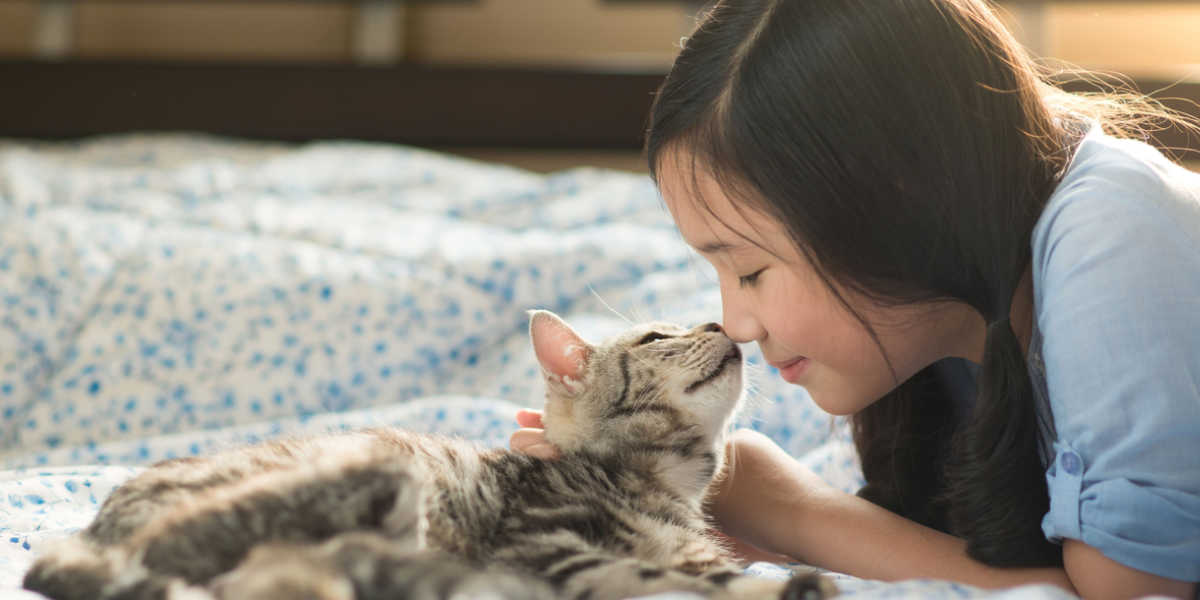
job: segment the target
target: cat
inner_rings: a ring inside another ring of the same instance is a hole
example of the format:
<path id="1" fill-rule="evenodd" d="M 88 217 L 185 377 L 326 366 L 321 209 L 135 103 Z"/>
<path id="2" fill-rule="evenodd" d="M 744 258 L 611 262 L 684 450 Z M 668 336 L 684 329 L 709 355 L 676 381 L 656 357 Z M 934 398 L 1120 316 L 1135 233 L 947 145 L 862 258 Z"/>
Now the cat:
<path id="1" fill-rule="evenodd" d="M 560 450 L 560 459 L 544 459 L 502 449 L 482 449 L 464 441 L 383 428 L 279 440 L 202 457 L 179 458 L 157 463 L 112 492 L 88 527 L 39 558 L 24 577 L 24 587 L 61 600 L 251 600 L 271 598 L 357 599 L 478 597 L 614 599 L 678 590 L 719 598 L 820 598 L 837 593 L 826 578 L 808 571 L 781 582 L 744 575 L 728 550 L 712 536 L 701 508 L 706 492 L 724 463 L 724 433 L 742 399 L 742 358 L 739 347 L 714 323 L 689 329 L 666 323 L 641 324 L 598 345 L 590 344 L 551 311 L 530 311 L 530 338 L 546 379 L 545 437 Z"/>

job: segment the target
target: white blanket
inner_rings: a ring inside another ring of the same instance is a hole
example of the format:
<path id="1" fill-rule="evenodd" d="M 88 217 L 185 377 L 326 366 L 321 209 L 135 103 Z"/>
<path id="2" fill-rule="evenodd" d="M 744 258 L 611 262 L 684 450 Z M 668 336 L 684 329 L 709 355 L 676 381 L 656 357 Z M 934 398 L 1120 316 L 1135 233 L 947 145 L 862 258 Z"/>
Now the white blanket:
<path id="1" fill-rule="evenodd" d="M 625 320 L 664 319 L 689 324 L 719 319 L 719 297 L 712 273 L 683 244 L 646 176 L 584 168 L 545 176 L 404 147 L 340 142 L 287 146 L 178 135 L 132 135 L 68 144 L 0 143 L 0 511 L 0 597 L 18 597 L 20 580 L 42 543 L 84 527 L 109 492 L 149 462 L 287 434 L 377 424 L 461 435 L 495 445 L 506 444 L 516 406 L 541 406 L 539 380 L 527 337 L 527 308 L 546 308 L 562 314 L 586 336 L 602 337 L 625 328 Z M 746 347 L 754 392 L 739 423 L 761 430 L 837 486 L 852 491 L 862 480 L 845 430 L 814 406 L 803 389 L 783 384 L 754 347 Z M 884 584 L 837 576 L 847 596 L 956 597 L 986 595 L 980 590 L 931 580 Z M 1058 596 L 1050 587 L 1028 587 L 1008 592 L 1021 598 Z M 752 567 L 764 576 L 784 577 L 781 567 L 762 564 Z"/>

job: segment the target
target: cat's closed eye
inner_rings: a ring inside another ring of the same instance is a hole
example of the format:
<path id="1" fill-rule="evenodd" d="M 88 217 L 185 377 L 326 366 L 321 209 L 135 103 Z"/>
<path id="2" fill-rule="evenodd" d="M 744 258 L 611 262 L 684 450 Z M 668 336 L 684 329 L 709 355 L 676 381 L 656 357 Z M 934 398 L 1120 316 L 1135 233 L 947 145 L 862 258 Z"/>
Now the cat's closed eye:
<path id="1" fill-rule="evenodd" d="M 668 339 L 672 336 L 657 332 L 650 332 L 638 340 L 635 345 L 641 345 L 664 339 Z"/>

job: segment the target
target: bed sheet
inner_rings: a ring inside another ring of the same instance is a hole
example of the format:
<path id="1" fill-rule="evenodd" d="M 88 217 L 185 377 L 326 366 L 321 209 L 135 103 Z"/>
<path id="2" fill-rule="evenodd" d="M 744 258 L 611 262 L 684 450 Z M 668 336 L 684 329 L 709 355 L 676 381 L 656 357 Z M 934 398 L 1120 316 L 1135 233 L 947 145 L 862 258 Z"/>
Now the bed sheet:
<path id="1" fill-rule="evenodd" d="M 544 308 L 559 312 L 588 338 L 618 333 L 631 320 L 662 319 L 693 324 L 720 318 L 719 296 L 713 274 L 681 241 L 649 180 L 641 175 L 586 168 L 545 175 L 400 146 L 351 142 L 281 145 L 178 134 L 114 136 L 69 143 L 0 142 L 0 534 L 0 597 L 17 597 L 20 577 L 40 545 L 86 525 L 108 492 L 149 462 L 287 434 L 383 424 L 468 437 L 489 445 L 505 445 L 517 406 L 541 406 L 540 381 L 527 337 L 527 309 Z M 738 424 L 762 431 L 834 484 L 849 491 L 862 484 L 846 429 L 816 408 L 802 388 L 784 384 L 752 345 L 746 347 L 751 392 Z M 974 597 L 985 592 L 943 582 L 884 584 L 837 576 L 849 596 Z M 1053 589 L 1034 587 L 1010 591 L 1021 597 L 1055 597 Z M 783 577 L 785 569 L 756 564 L 763 576 Z"/>

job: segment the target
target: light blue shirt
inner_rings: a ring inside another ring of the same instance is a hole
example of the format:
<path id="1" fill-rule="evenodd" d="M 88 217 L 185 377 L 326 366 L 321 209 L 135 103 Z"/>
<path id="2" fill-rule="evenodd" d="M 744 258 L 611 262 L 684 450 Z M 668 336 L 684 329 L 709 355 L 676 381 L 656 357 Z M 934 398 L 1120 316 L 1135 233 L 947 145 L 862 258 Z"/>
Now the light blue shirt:
<path id="1" fill-rule="evenodd" d="M 1051 505 L 1041 524 L 1048 540 L 1079 539 L 1119 563 L 1161 576 L 1186 581 L 1200 581 L 1200 176 L 1172 163 L 1142 142 L 1115 139 L 1094 128 L 1083 141 L 1070 167 L 1039 218 L 1032 236 L 1035 325 L 1028 358 L 1035 393 L 1052 416 L 1054 431 L 1047 433 L 1053 449 L 1046 475 Z"/>

